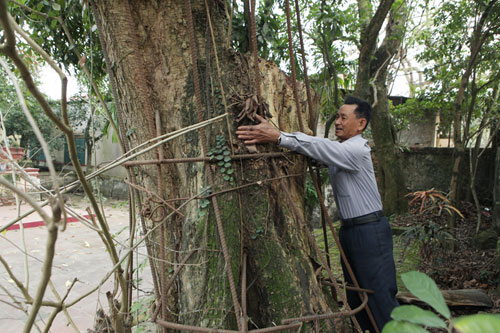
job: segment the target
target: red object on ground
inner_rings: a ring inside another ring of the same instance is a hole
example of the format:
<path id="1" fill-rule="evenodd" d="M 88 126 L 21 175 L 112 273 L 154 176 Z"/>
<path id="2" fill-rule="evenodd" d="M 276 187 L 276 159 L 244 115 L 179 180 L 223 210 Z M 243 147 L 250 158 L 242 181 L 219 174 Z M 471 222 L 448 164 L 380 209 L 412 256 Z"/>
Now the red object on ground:
<path id="1" fill-rule="evenodd" d="M 8 155 L 8 151 L 10 151 L 11 154 L 14 161 L 16 161 L 22 158 L 23 157 L 25 152 L 23 147 L 9 147 L 7 150 L 7 147 L 1 147 L 2 150 L 4 155 Z M 0 155 L 0 159 L 4 160 L 8 160 L 9 159 L 1 154 Z"/>
<path id="2" fill-rule="evenodd" d="M 29 228 L 42 226 L 46 225 L 45 224 L 43 220 L 42 221 L 24 222 L 23 225 L 24 228 Z M 20 222 L 17 223 L 7 228 L 7 230 L 15 230 L 20 229 L 20 227 L 19 223 L 22 223 Z M 78 221 L 77 218 L 73 217 L 68 217 L 67 219 L 67 223 L 76 222 Z M 83 217 L 88 219 L 91 217 L 88 215 L 83 215 Z"/>

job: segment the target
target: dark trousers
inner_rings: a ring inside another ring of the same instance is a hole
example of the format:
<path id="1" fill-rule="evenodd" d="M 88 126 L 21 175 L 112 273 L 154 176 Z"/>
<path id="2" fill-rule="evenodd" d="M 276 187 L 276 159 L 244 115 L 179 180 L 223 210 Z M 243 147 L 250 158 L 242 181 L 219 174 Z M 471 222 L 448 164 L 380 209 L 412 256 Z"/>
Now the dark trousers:
<path id="1" fill-rule="evenodd" d="M 391 229 L 386 217 L 382 216 L 379 221 L 356 225 L 349 227 L 341 227 L 339 235 L 340 241 L 349 263 L 361 288 L 374 290 L 375 294 L 369 294 L 368 305 L 374 317 L 380 332 L 387 321 L 391 321 L 390 314 L 395 307 L 400 306 L 395 296 L 397 291 L 395 266 L 393 256 L 393 245 Z M 355 316 L 362 329 L 375 332 L 365 311 L 363 310 Z M 347 299 L 352 310 L 362 303 L 358 292 L 347 291 Z M 347 283 L 352 285 L 352 281 L 342 259 L 341 261 L 344 275 Z"/>

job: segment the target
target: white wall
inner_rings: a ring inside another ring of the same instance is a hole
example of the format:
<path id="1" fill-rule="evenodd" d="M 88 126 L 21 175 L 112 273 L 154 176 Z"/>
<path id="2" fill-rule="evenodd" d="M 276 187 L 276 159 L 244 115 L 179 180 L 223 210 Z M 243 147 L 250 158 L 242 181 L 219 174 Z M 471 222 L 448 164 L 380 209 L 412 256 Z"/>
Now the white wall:
<path id="1" fill-rule="evenodd" d="M 112 142 L 112 135 L 110 132 L 108 135 L 103 137 L 96 145 L 96 153 L 95 151 L 96 164 L 94 161 L 94 156 L 92 156 L 92 165 L 102 166 L 102 165 L 110 162 L 121 156 L 120 146 L 118 142 Z M 118 166 L 104 173 L 104 175 L 115 177 L 119 177 L 124 178 L 127 174 L 125 167 Z"/>

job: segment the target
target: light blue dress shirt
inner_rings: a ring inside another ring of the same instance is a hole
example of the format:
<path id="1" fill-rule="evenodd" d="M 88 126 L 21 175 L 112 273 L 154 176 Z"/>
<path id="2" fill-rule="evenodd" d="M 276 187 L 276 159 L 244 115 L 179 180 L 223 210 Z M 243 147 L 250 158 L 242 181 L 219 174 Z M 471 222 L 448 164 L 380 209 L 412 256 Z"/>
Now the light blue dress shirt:
<path id="1" fill-rule="evenodd" d="M 329 170 L 331 183 L 340 215 L 342 219 L 354 218 L 382 210 L 382 205 L 376 182 L 370 153 L 371 149 L 364 138 L 360 134 L 341 142 L 307 135 L 300 132 L 291 133 L 281 132 L 279 146 L 283 147 L 307 156 L 327 166 Z"/>

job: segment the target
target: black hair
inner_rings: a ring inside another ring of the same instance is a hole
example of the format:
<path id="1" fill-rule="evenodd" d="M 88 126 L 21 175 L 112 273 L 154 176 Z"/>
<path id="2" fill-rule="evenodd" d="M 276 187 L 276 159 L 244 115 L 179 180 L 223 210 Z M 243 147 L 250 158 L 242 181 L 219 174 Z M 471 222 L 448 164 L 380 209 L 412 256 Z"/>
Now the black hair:
<path id="1" fill-rule="evenodd" d="M 358 119 L 359 118 L 365 118 L 367 122 L 366 123 L 365 128 L 362 130 L 365 130 L 368 125 L 369 122 L 371 117 L 372 108 L 370 104 L 366 101 L 360 98 L 352 96 L 347 96 L 345 99 L 344 104 L 349 105 L 357 105 L 357 107 L 354 111 Z"/>

